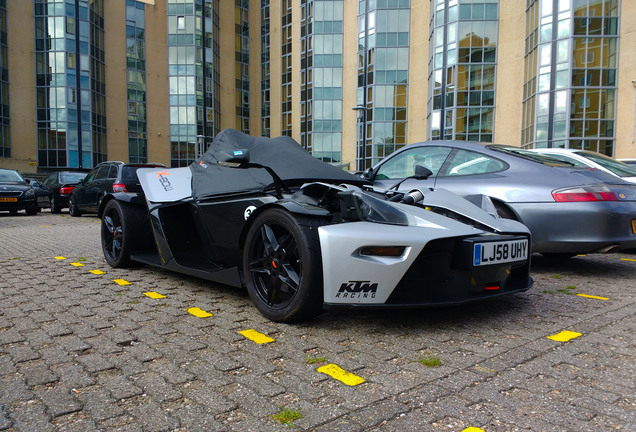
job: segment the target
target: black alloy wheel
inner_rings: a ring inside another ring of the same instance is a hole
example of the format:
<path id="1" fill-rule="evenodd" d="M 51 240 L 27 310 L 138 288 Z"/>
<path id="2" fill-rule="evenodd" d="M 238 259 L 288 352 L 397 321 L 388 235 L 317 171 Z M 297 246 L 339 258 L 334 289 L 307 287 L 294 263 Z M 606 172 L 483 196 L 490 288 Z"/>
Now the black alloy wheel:
<path id="1" fill-rule="evenodd" d="M 261 313 L 270 320 L 280 322 L 290 322 L 308 319 L 318 314 L 322 309 L 323 296 L 322 283 L 322 272 L 316 220 L 291 214 L 285 210 L 273 208 L 265 211 L 257 217 L 247 234 L 244 250 L 244 271 L 249 295 Z"/>
<path id="2" fill-rule="evenodd" d="M 106 205 L 102 216 L 101 233 L 102 248 L 106 260 L 111 267 L 118 268 L 127 268 L 132 266 L 131 253 L 139 247 L 141 234 L 147 232 L 143 228 L 143 213 L 140 209 L 129 204 L 124 203 L 114 200 L 110 200 Z"/>

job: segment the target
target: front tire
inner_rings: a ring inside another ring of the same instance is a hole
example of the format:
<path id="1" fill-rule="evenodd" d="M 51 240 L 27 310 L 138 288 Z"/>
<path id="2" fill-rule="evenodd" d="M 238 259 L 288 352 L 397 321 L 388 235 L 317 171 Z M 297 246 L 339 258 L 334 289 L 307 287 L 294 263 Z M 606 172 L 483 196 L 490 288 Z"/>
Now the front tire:
<path id="1" fill-rule="evenodd" d="M 74 197 L 71 196 L 69 199 L 69 212 L 70 216 L 74 217 L 78 217 L 81 216 L 81 212 L 78 210 L 76 202 Z"/>
<path id="2" fill-rule="evenodd" d="M 107 262 L 111 267 L 118 268 L 128 268 L 133 266 L 133 262 L 131 259 L 131 253 L 137 249 L 142 242 L 142 236 L 146 231 L 144 228 L 144 216 L 145 212 L 141 208 L 115 200 L 111 200 L 106 205 L 102 216 L 101 231 L 101 237 L 103 253 Z"/>
<path id="3" fill-rule="evenodd" d="M 291 214 L 285 210 L 273 208 L 265 211 L 257 217 L 247 233 L 243 256 L 244 273 L 248 292 L 257 309 L 268 319 L 278 322 L 291 322 L 310 319 L 321 312 L 323 300 L 322 271 L 319 242 L 317 229 L 319 224 L 313 219 Z"/>

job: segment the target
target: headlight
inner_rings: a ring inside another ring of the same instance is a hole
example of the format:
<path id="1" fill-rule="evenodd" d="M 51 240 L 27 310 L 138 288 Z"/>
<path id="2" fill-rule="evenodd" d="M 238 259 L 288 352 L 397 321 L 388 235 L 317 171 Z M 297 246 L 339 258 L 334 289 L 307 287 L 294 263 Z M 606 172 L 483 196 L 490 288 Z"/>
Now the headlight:
<path id="1" fill-rule="evenodd" d="M 351 220 L 363 220 L 371 222 L 407 226 L 409 221 L 404 213 L 389 203 L 366 194 L 356 191 L 347 191 L 339 193 L 343 208 L 344 218 Z"/>
<path id="2" fill-rule="evenodd" d="M 29 189 L 25 191 L 24 194 L 25 197 L 30 197 L 35 195 L 35 191 L 33 189 Z"/>

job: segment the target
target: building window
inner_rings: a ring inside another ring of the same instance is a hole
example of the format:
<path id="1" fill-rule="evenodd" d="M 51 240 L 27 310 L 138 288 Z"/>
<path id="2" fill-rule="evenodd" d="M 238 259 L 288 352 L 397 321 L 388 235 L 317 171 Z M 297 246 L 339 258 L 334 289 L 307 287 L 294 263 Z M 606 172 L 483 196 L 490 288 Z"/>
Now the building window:
<path id="1" fill-rule="evenodd" d="M 498 0 L 487 0 L 479 3 L 463 0 L 436 0 L 431 2 L 431 21 L 429 69 L 428 134 L 430 139 L 448 139 L 493 142 L 494 122 L 497 48 L 498 32 Z"/>
<path id="2" fill-rule="evenodd" d="M 615 136 L 618 44 L 618 26 L 620 0 L 597 1 L 593 0 L 581 0 L 555 3 L 545 0 L 529 1 L 526 10 L 526 46 L 524 70 L 524 93 L 521 146 L 538 148 L 557 147 L 587 149 L 613 156 Z"/>
<path id="3" fill-rule="evenodd" d="M 410 21 L 410 0 L 394 1 L 360 2 L 358 20 L 358 71 L 356 106 L 358 120 L 357 139 L 357 170 L 363 170 L 369 168 L 394 151 L 406 145 L 407 125 L 407 104 L 409 65 Z"/>

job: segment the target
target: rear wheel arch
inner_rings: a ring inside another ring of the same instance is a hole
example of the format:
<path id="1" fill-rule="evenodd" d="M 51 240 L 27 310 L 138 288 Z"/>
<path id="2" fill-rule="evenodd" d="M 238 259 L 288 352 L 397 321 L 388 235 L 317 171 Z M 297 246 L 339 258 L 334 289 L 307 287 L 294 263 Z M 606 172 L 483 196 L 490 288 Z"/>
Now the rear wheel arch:
<path id="1" fill-rule="evenodd" d="M 492 201 L 494 205 L 498 215 L 502 218 L 520 221 L 519 217 L 513 209 L 504 202 L 491 197 Z"/>

